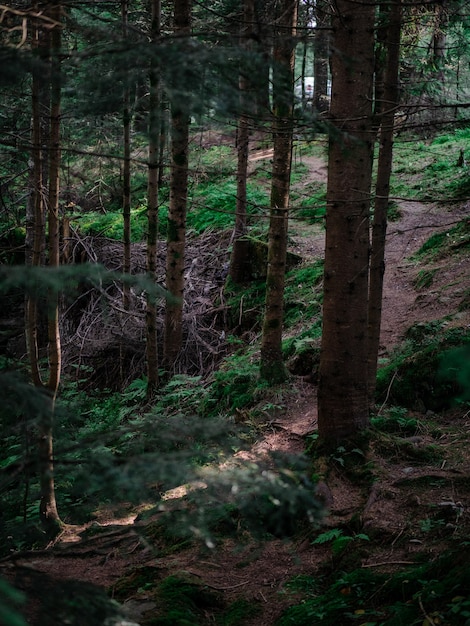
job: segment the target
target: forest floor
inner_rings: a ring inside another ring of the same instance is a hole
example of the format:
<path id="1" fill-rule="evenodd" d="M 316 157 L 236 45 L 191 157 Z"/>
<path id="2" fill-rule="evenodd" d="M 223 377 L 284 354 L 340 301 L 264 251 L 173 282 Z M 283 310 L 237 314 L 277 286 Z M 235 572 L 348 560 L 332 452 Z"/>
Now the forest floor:
<path id="1" fill-rule="evenodd" d="M 27 606 L 30 623 L 43 626 L 39 613 L 38 603 L 47 604 L 47 596 L 75 594 L 74 582 L 89 583 L 105 588 L 113 598 L 116 592 L 130 622 L 146 624 L 156 607 L 150 587 L 135 589 L 126 596 L 116 591 L 123 578 L 142 568 L 156 580 L 181 572 L 209 590 L 220 592 L 227 603 L 240 599 L 254 602 L 258 611 L 255 617 L 239 622 L 251 626 L 272 626 L 287 606 L 300 600 L 287 584 L 296 575 L 313 575 L 334 559 L 330 543 L 314 544 L 312 531 L 288 541 L 274 539 L 260 542 L 245 537 L 243 542 L 228 537 L 213 549 L 194 545 L 159 557 L 158 538 L 150 539 L 146 530 L 151 521 L 136 521 L 136 511 L 118 518 L 112 510 L 101 510 L 91 525 L 68 527 L 55 544 L 46 550 L 17 555 L 4 563 L 2 568 L 10 579 L 28 592 L 42 584 L 43 594 Z M 413 563 L 417 554 L 426 554 L 430 560 L 446 547 L 450 537 L 469 535 L 470 483 L 470 456 L 468 450 L 469 412 L 456 409 L 444 415 L 429 415 L 429 427 L 423 426 L 400 447 L 394 444 L 372 447 L 368 454 L 373 466 L 374 482 L 366 485 L 353 483 L 339 466 L 329 472 L 325 497 L 328 508 L 323 530 L 339 528 L 368 535 L 371 539 L 355 553 L 360 567 L 393 573 Z M 407 328 L 416 322 L 427 322 L 456 312 L 470 271 L 470 258 L 460 256 L 436 263 L 431 286 L 416 289 L 417 264 L 410 258 L 433 233 L 445 230 L 468 214 L 468 203 L 445 204 L 398 201 L 401 218 L 390 223 L 387 238 L 381 354 L 386 355 L 401 341 Z M 296 393 L 290 393 L 250 453 L 256 456 L 274 450 L 300 454 L 305 448 L 305 437 L 316 429 L 316 386 L 297 379 L 293 384 Z M 323 252 L 323 233 L 318 229 L 312 237 L 312 228 L 294 223 L 291 236 L 294 251 L 308 258 L 320 258 Z M 326 166 L 318 157 L 306 157 L 302 160 L 310 169 L 310 180 L 325 180 Z M 438 444 L 439 457 L 416 463 L 431 444 Z M 64 624 L 56 607 L 47 624 Z M 461 314 L 458 324 L 470 325 L 469 309 Z M 341 571 L 344 557 L 338 557 L 334 565 Z M 77 618 L 76 625 L 89 623 Z M 45 574 L 50 588 L 44 587 Z M 215 623 L 209 616 L 206 623 Z M 423 606 L 423 621 L 427 612 Z"/>

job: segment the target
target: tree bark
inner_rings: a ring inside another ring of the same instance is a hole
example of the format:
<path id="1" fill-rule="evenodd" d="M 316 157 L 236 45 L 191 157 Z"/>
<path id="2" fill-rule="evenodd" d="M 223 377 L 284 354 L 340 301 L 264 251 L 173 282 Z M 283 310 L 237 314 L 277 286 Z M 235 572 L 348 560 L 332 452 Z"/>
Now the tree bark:
<path id="1" fill-rule="evenodd" d="M 399 57 L 402 11 L 401 0 L 397 0 L 388 7 L 388 21 L 386 41 L 386 59 L 384 77 L 383 100 L 381 111 L 380 143 L 377 170 L 376 191 L 372 229 L 369 287 L 368 336 L 368 350 L 369 404 L 373 407 L 375 394 L 382 311 L 383 279 L 385 267 L 385 244 L 387 225 L 387 216 L 389 201 L 390 179 L 392 167 L 394 120 L 399 97 Z"/>
<path id="2" fill-rule="evenodd" d="M 156 280 L 157 241 L 158 233 L 158 207 L 159 191 L 158 186 L 159 164 L 159 148 L 160 126 L 159 122 L 160 104 L 160 83 L 154 60 L 152 60 L 149 75 L 150 88 L 149 103 L 149 122 L 148 126 L 149 136 L 148 171 L 148 222 L 147 245 L 147 275 L 152 282 Z M 151 399 L 159 384 L 156 308 L 155 296 L 148 292 L 146 304 L 146 348 L 147 370 L 147 400 Z M 154 43 L 158 40 L 160 33 L 160 25 L 161 13 L 160 0 L 152 0 L 151 9 L 151 36 Z"/>
<path id="3" fill-rule="evenodd" d="M 166 286 L 173 299 L 167 300 L 165 315 L 164 354 L 164 366 L 168 372 L 174 367 L 182 346 L 183 328 L 184 268 L 186 240 L 186 224 L 188 189 L 188 153 L 190 112 L 181 99 L 171 104 L 171 152 L 170 197 L 168 220 L 167 253 L 166 266 Z M 176 36 L 189 36 L 191 25 L 191 0 L 174 0 L 174 31 Z M 179 85 L 180 89 L 184 89 L 184 85 Z"/>
<path id="4" fill-rule="evenodd" d="M 235 225 L 233 237 L 233 247 L 230 265 L 230 275 L 233 282 L 240 284 L 246 281 L 250 274 L 249 242 L 244 238 L 247 233 L 247 181 L 249 146 L 249 135 L 250 117 L 248 113 L 250 103 L 249 99 L 250 83 L 247 64 L 242 59 L 242 65 L 239 77 L 240 103 L 240 111 L 237 129 L 237 191 Z M 244 11 L 240 42 L 242 53 L 251 49 L 251 41 L 249 37 L 254 20 L 254 0 L 244 0 L 243 7 Z"/>
<path id="5" fill-rule="evenodd" d="M 433 60 L 436 70 L 436 77 L 440 82 L 444 83 L 445 79 L 444 72 L 444 67 L 446 51 L 446 30 L 448 22 L 448 12 L 446 0 L 441 0 L 440 4 L 437 4 L 434 10 L 435 12 L 434 27 L 432 39 L 433 55 Z"/>
<path id="6" fill-rule="evenodd" d="M 123 94 L 123 153 L 123 208 L 123 273 L 128 276 L 131 271 L 131 187 L 130 158 L 130 130 L 131 126 L 130 103 L 130 97 L 129 88 L 127 83 L 128 77 L 126 72 L 124 89 Z M 128 36 L 128 0 L 121 0 L 121 7 L 122 31 L 124 41 Z M 130 287 L 128 281 L 123 284 L 123 308 L 128 311 L 130 304 Z"/>
<path id="7" fill-rule="evenodd" d="M 333 17 L 331 123 L 329 147 L 324 282 L 323 327 L 319 376 L 318 411 L 318 425 L 320 438 L 324 443 L 336 445 L 353 437 L 369 424 L 367 384 L 367 345 L 369 220 L 372 162 L 373 122 L 372 97 L 374 66 L 374 18 L 375 8 L 373 4 L 359 4 L 351 0 L 337 0 Z"/>
<path id="8" fill-rule="evenodd" d="M 40 101 L 44 95 L 44 91 L 42 87 L 43 79 L 37 68 L 33 68 L 32 77 L 32 96 L 31 100 L 32 114 L 32 150 L 31 197 L 28 201 L 28 205 L 31 209 L 26 226 L 26 264 L 36 268 L 42 264 L 45 238 L 45 210 L 43 180 L 43 161 L 41 111 L 46 103 Z M 37 320 L 38 306 L 36 297 L 27 293 L 25 304 L 25 317 L 26 343 L 32 381 L 36 387 L 42 387 L 43 383 L 41 377 L 39 365 Z M 33 50 L 39 50 L 41 44 L 39 26 L 35 28 L 32 44 Z M 40 51 L 38 55 L 43 56 Z"/>
<path id="9" fill-rule="evenodd" d="M 314 41 L 314 83 L 313 104 L 315 109 L 319 112 L 323 112 L 327 111 L 329 107 L 328 90 L 328 70 L 329 48 L 329 33 L 328 29 L 329 23 L 329 10 L 326 0 L 316 0 L 315 5 L 315 9 L 316 27 Z"/>
<path id="10" fill-rule="evenodd" d="M 49 409 L 39 420 L 39 447 L 38 451 L 40 483 L 40 520 L 49 537 L 53 537 L 60 531 L 62 524 L 57 509 L 55 494 L 53 450 L 53 421 L 56 399 L 61 377 L 61 341 L 59 325 L 59 289 L 51 288 L 48 293 L 48 344 L 49 378 L 45 386 L 50 400 Z M 59 202 L 61 147 L 60 129 L 61 125 L 61 84 L 60 65 L 61 43 L 61 27 L 55 27 L 51 34 L 51 57 L 50 114 L 49 163 L 48 224 L 48 245 L 49 267 L 58 269 L 60 261 L 60 239 Z M 61 21 L 62 8 L 60 2 L 55 2 L 50 9 L 51 17 L 57 22 Z"/>
<path id="11" fill-rule="evenodd" d="M 262 332 L 261 349 L 260 375 L 271 384 L 279 383 L 285 380 L 287 375 L 282 356 L 282 346 L 283 306 L 287 245 L 288 209 L 293 139 L 293 83 L 296 21 L 297 17 L 297 0 L 282 0 L 279 4 L 279 12 L 275 23 L 276 33 L 273 60 L 273 149 L 274 147 L 270 207 L 270 219 L 268 239 L 268 262 L 266 284 L 265 313 Z"/>

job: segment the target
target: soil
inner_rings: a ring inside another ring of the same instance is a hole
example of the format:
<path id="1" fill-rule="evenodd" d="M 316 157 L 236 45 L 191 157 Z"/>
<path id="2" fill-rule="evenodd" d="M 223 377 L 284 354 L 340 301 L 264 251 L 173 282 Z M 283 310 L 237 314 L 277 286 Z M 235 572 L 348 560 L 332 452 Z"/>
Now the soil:
<path id="1" fill-rule="evenodd" d="M 96 522 L 79 527 L 67 527 L 55 543 L 42 551 L 14 555 L 2 563 L 2 573 L 33 597 L 39 578 L 48 577 L 55 594 L 69 580 L 103 586 L 112 598 L 117 582 L 138 567 L 154 568 L 159 580 L 171 573 L 183 572 L 192 580 L 222 594 L 227 602 L 240 598 L 254 601 L 260 611 L 256 618 L 242 622 L 250 626 L 272 626 L 284 609 L 296 601 L 285 585 L 296 574 L 313 574 L 332 559 L 330 545 L 312 545 L 312 533 L 308 532 L 289 541 L 271 540 L 260 542 L 246 538 L 243 544 L 228 538 L 211 550 L 203 546 L 182 549 L 164 558 L 157 557 L 145 534 L 146 523 L 136 520 L 137 511 L 120 520 L 110 511 L 102 511 Z M 381 449 L 371 449 L 370 455 L 377 481 L 371 486 L 352 482 L 338 466 L 329 472 L 327 482 L 319 488 L 329 510 L 323 522 L 325 528 L 348 527 L 355 520 L 359 531 L 375 538 L 360 560 L 361 567 L 393 572 L 411 564 L 417 552 L 426 553 L 431 559 L 446 546 L 447 533 L 430 537 L 421 530 L 420 523 L 438 509 L 445 512 L 449 533 L 468 533 L 469 522 L 465 515 L 470 506 L 470 488 L 467 479 L 470 468 L 469 456 L 465 449 L 470 416 L 461 409 L 440 417 L 439 448 L 442 454 L 438 461 L 415 463 L 411 459 L 436 439 L 432 429 L 423 428 L 405 443 L 411 455 L 398 448 L 383 454 Z M 432 283 L 426 288 L 416 289 L 417 267 L 411 257 L 431 234 L 444 230 L 468 214 L 468 204 L 439 204 L 399 201 L 400 218 L 388 226 L 381 354 L 389 353 L 401 340 L 406 329 L 415 322 L 425 322 L 455 313 L 468 285 L 470 259 L 460 256 L 436 263 Z M 306 436 L 314 432 L 316 425 L 316 386 L 297 379 L 293 384 L 295 393 L 287 394 L 283 409 L 273 414 L 251 452 L 255 456 L 274 450 L 300 454 L 305 448 Z M 309 257 L 321 257 L 323 250 L 323 230 L 293 224 L 292 240 L 294 251 Z M 123 603 L 129 621 L 142 624 L 156 608 L 149 590 L 133 590 Z M 327 168 L 321 159 L 306 156 L 302 161 L 309 167 L 311 180 L 325 180 Z M 40 598 L 29 600 L 28 613 L 31 624 L 46 624 L 38 616 Z M 458 324 L 470 325 L 469 309 L 462 311 Z M 48 624 L 67 624 L 57 614 Z M 78 618 L 77 624 L 86 624 Z"/>

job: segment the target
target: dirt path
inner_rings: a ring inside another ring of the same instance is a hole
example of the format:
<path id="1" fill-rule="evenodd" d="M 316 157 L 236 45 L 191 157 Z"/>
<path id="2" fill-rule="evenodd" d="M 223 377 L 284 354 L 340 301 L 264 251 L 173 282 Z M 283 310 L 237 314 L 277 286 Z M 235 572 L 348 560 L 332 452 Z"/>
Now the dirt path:
<path id="1" fill-rule="evenodd" d="M 428 321 L 441 318 L 457 310 L 456 299 L 460 297 L 462 291 L 457 287 L 449 290 L 446 296 L 439 296 L 439 291 L 446 288 L 448 282 L 461 280 L 463 285 L 469 280 L 469 266 L 468 259 L 455 264 L 451 259 L 449 268 L 442 268 L 427 293 L 418 290 L 414 284 L 417 274 L 416 266 L 411 258 L 432 234 L 444 231 L 468 215 L 468 207 L 461 204 L 442 206 L 435 204 L 401 201 L 399 205 L 402 216 L 399 221 L 389 224 L 386 245 L 386 266 L 384 278 L 384 285 L 381 340 L 384 348 L 389 349 L 398 343 L 406 329 L 417 321 Z"/>
<path id="2" fill-rule="evenodd" d="M 457 310 L 456 299 L 460 297 L 462 289 L 449 290 L 444 297 L 434 297 L 448 282 L 459 280 L 464 287 L 470 276 L 470 263 L 468 259 L 460 261 L 457 267 L 453 266 L 444 271 L 439 271 L 428 294 L 417 289 L 414 284 L 417 274 L 416 265 L 411 258 L 432 234 L 446 230 L 469 214 L 469 203 L 459 203 L 444 205 L 402 200 L 398 202 L 401 217 L 398 221 L 389 223 L 386 244 L 382 323 L 381 339 L 382 351 L 388 351 L 400 341 L 405 330 L 417 321 L 428 321 L 441 318 Z M 317 229 L 312 235 L 312 227 L 293 222 L 292 226 L 295 251 L 307 258 L 322 258 L 324 251 L 324 230 Z M 309 178 L 302 180 L 302 187 L 312 181 L 327 182 L 327 169 L 324 161 L 317 157 L 305 157 L 301 160 L 310 170 Z"/>

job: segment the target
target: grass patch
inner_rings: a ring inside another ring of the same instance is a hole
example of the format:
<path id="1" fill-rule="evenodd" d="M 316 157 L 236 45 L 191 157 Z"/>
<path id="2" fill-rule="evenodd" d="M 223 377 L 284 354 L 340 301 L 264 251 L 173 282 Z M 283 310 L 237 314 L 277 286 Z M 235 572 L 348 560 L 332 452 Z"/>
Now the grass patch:
<path id="1" fill-rule="evenodd" d="M 234 227 L 237 193 L 236 183 L 233 177 L 228 180 L 200 184 L 192 195 L 192 205 L 188 215 L 187 226 L 198 234 L 210 229 L 225 229 Z M 268 195 L 258 186 L 248 183 L 247 188 L 247 214 L 252 217 L 264 213 L 269 205 Z"/>
<path id="2" fill-rule="evenodd" d="M 197 185 L 204 180 L 216 181 L 232 175 L 236 168 L 237 158 L 235 148 L 235 139 L 233 146 L 225 145 L 197 146 L 198 139 L 197 135 L 194 139 L 196 145 L 191 147 L 189 153 L 190 159 L 189 170 L 198 174 L 193 174 L 194 183 Z"/>
<path id="3" fill-rule="evenodd" d="M 121 241 L 123 240 L 123 219 L 122 212 L 109 212 L 105 213 L 99 212 L 88 212 L 80 214 L 79 223 L 80 230 L 84 235 L 95 236 L 102 236 Z M 131 211 L 131 241 L 134 243 L 139 242 L 144 240 L 147 232 L 147 212 L 146 207 L 140 206 Z M 165 210 L 162 210 L 161 220 L 164 220 Z"/>
<path id="4" fill-rule="evenodd" d="M 421 289 L 426 288 L 431 286 L 435 275 L 438 269 L 424 270 L 424 269 L 419 271 L 417 276 L 414 280 L 413 283 L 416 289 Z"/>
<path id="5" fill-rule="evenodd" d="M 459 200 L 468 197 L 470 190 L 470 178 L 466 167 L 459 166 L 459 159 L 461 155 L 468 158 L 469 133 L 468 129 L 459 129 L 454 132 L 438 136 L 428 144 L 421 141 L 405 140 L 396 142 L 394 150 L 394 165 L 391 183 L 391 195 L 402 196 L 419 200 L 436 200 L 440 198 Z"/>
<path id="6" fill-rule="evenodd" d="M 470 247 L 470 219 L 466 219 L 455 226 L 448 230 L 432 235 L 421 247 L 414 256 L 415 259 L 420 260 L 425 259 L 429 260 L 447 257 L 453 255 L 461 251 L 466 253 Z"/>
<path id="7" fill-rule="evenodd" d="M 388 204 L 387 213 L 388 221 L 392 222 L 397 221 L 401 219 L 402 215 L 401 211 L 397 202 L 391 200 Z"/>
<path id="8" fill-rule="evenodd" d="M 304 221 L 311 224 L 323 223 L 326 213 L 326 184 L 317 182 L 313 182 L 306 185 L 301 194 L 292 191 L 292 202 L 293 206 L 291 212 L 292 218 Z"/>

